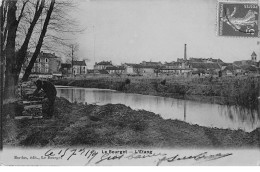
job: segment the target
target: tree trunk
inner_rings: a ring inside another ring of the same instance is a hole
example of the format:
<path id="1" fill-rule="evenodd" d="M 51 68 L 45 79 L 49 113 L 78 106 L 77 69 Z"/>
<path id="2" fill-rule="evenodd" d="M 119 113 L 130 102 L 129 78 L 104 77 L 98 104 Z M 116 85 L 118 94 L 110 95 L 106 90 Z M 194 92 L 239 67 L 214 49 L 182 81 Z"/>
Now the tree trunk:
<path id="1" fill-rule="evenodd" d="M 15 91 L 18 80 L 18 75 L 15 69 L 16 66 L 15 65 L 16 58 L 15 51 L 15 43 L 16 33 L 18 25 L 18 23 L 16 19 L 16 12 L 17 8 L 16 6 L 17 0 L 11 0 L 13 1 L 8 1 L 8 8 L 7 19 L 8 33 L 5 51 L 6 58 L 6 62 L 5 81 L 5 90 L 4 95 L 5 93 L 5 98 L 15 98 Z"/>
<path id="2" fill-rule="evenodd" d="M 45 1 L 46 0 L 42 0 L 40 6 L 38 10 L 37 8 L 33 19 L 31 23 L 27 33 L 24 41 L 22 45 L 17 54 L 17 58 L 16 67 L 18 72 L 20 73 L 21 71 L 22 66 L 24 62 L 25 58 L 27 54 L 27 51 L 29 43 L 30 40 L 35 26 L 41 14 L 44 7 Z M 39 0 L 38 0 L 38 4 L 39 2 Z"/>
<path id="3" fill-rule="evenodd" d="M 3 64 L 4 55 L 3 50 L 4 43 L 3 39 L 3 35 L 4 15 L 4 3 L 3 0 L 0 9 L 0 25 L 1 29 L 0 38 L 0 59 L 1 57 L 0 62 L 0 152 L 3 148 L 3 134 L 2 136 L 3 130 L 3 112 L 3 83 L 4 79 L 3 70 L 4 72 L 3 67 L 4 67 Z"/>
<path id="4" fill-rule="evenodd" d="M 28 79 L 35 62 L 40 52 L 43 42 L 43 40 L 47 31 L 47 29 L 50 19 L 54 6 L 55 2 L 55 0 L 52 0 L 47 14 L 46 18 L 44 22 L 43 30 L 42 31 L 39 39 L 34 53 L 25 71 L 25 74 L 23 76 L 22 81 L 27 81 Z"/>

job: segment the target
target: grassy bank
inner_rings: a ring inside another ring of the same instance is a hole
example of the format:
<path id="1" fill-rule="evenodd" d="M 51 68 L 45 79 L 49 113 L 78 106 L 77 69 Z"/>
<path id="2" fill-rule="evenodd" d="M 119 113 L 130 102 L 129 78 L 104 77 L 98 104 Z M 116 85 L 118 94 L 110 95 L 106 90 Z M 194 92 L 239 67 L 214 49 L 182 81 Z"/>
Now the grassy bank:
<path id="1" fill-rule="evenodd" d="M 66 79 L 53 81 L 56 85 L 73 86 L 89 88 L 95 88 L 112 89 L 129 93 L 134 93 L 150 95 L 154 95 L 168 97 L 181 98 L 185 97 L 188 99 L 192 99 L 209 102 L 210 101 L 214 101 L 214 103 L 233 105 L 237 105 L 249 108 L 256 109 L 258 108 L 258 100 L 260 88 L 260 78 L 252 76 L 238 76 L 240 77 L 204 78 L 198 78 L 194 77 L 190 78 L 174 77 L 169 77 L 161 78 L 157 77 L 153 78 L 137 77 L 87 77 L 89 78 L 74 80 L 76 79 Z"/>
<path id="2" fill-rule="evenodd" d="M 142 110 L 136 111 L 124 105 L 119 104 L 115 105 L 109 104 L 101 106 L 95 105 L 87 105 L 72 103 L 63 98 L 57 98 L 55 105 L 55 112 L 54 118 L 50 120 L 38 119 L 28 120 L 30 119 L 15 120 L 11 117 L 17 113 L 9 108 L 13 105 L 8 104 L 4 104 L 3 139 L 5 145 L 26 146 L 75 146 L 79 145 L 99 147 L 163 147 L 204 147 L 260 147 L 260 128 L 248 133 L 241 130 L 236 130 L 222 129 L 202 127 L 197 125 L 191 125 L 185 122 L 174 120 L 166 120 L 154 113 Z"/>

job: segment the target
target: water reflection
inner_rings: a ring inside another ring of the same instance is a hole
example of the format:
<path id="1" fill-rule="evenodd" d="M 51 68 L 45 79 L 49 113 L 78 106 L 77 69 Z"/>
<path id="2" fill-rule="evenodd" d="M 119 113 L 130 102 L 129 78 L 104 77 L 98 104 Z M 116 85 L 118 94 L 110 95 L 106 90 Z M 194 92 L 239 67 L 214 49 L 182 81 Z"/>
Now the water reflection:
<path id="1" fill-rule="evenodd" d="M 57 96 L 64 97 L 71 102 L 81 102 L 91 104 L 96 103 L 94 104 L 102 105 L 110 103 L 115 104 L 120 103 L 130 107 L 134 109 L 142 109 L 156 113 L 161 115 L 165 119 L 176 119 L 183 120 L 190 123 L 205 126 L 221 128 L 242 129 L 246 131 L 251 131 L 260 126 L 260 121 L 259 112 L 252 110 L 244 109 L 240 107 L 233 106 L 229 106 L 205 103 L 194 101 L 184 100 L 162 97 L 153 96 L 145 95 L 133 94 L 117 92 L 112 90 L 107 90 L 87 88 L 57 88 Z"/>
<path id="2" fill-rule="evenodd" d="M 219 110 L 221 115 L 234 123 L 240 123 L 239 127 L 240 126 L 242 130 L 247 130 L 251 128 L 254 128 L 254 126 L 258 126 L 259 128 L 259 118 L 260 120 L 259 108 L 258 110 L 248 109 L 238 106 L 229 106 L 223 107 L 223 106 L 219 108 Z"/>

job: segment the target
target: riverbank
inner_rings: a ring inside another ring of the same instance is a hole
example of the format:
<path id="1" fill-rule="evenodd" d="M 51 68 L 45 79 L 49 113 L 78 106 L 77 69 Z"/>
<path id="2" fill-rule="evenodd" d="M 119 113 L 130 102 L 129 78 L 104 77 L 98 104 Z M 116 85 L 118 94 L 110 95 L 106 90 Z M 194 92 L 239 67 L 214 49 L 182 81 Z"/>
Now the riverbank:
<path id="1" fill-rule="evenodd" d="M 218 148 L 249 147 L 251 148 L 260 147 L 260 128 L 249 133 L 241 130 L 236 130 L 222 129 L 203 127 L 176 120 L 166 120 L 154 113 L 142 110 L 136 111 L 124 105 L 120 104 L 113 105 L 109 104 L 101 106 L 95 105 L 88 105 L 72 103 L 63 98 L 57 98 L 55 105 L 55 110 L 53 119 L 48 120 L 44 119 L 31 119 L 14 120 L 12 117 L 15 112 L 8 103 L 4 105 L 3 128 L 3 137 L 4 145 L 21 146 L 40 146 L 38 147 L 49 146 L 55 147 L 60 146 L 79 146 L 81 145 L 95 147 L 143 147 L 166 148 L 180 147 L 187 148 L 203 148 L 207 147 Z"/>
<path id="2" fill-rule="evenodd" d="M 53 80 L 54 84 L 59 85 L 68 86 L 72 86 L 88 88 L 92 88 L 111 89 L 128 93 L 133 93 L 166 97 L 178 98 L 206 102 L 228 105 L 237 105 L 252 109 L 258 109 L 259 104 L 258 101 L 260 86 L 260 77 L 240 76 L 238 77 L 232 77 L 212 78 L 208 77 L 204 78 L 198 78 L 194 77 L 190 78 L 176 77 L 167 77 L 161 78 L 157 77 L 153 78 L 139 77 L 90 77 L 82 79 L 71 79 Z"/>

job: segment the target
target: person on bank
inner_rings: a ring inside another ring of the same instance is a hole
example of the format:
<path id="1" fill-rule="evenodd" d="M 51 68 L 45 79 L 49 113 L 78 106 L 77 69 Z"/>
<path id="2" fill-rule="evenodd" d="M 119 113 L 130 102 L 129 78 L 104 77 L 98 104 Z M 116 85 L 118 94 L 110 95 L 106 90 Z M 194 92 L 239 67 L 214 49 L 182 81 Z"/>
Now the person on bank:
<path id="1" fill-rule="evenodd" d="M 45 81 L 37 80 L 35 83 L 36 87 L 37 87 L 33 94 L 33 95 L 37 95 L 41 89 L 45 94 L 45 98 L 48 100 L 44 99 L 43 108 L 43 117 L 48 119 L 52 118 L 54 110 L 54 105 L 57 92 L 55 87 L 51 82 L 47 81 Z M 48 104 L 46 108 L 44 103 Z"/>

